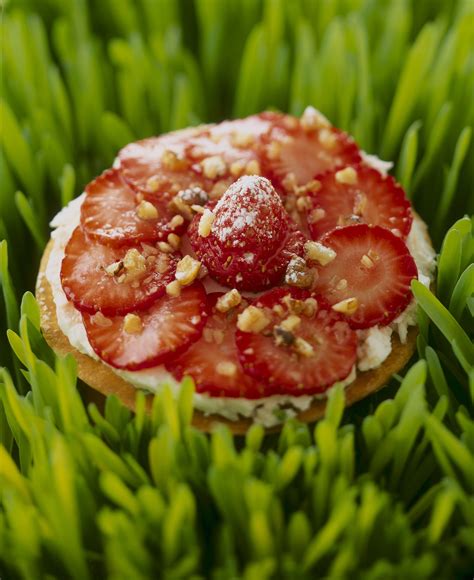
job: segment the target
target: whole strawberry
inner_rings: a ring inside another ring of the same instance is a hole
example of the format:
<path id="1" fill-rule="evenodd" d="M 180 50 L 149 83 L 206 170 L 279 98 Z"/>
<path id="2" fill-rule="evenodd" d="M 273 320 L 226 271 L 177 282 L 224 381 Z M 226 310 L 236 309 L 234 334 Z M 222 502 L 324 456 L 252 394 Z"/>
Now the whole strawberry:
<path id="1" fill-rule="evenodd" d="M 195 217 L 188 230 L 190 241 L 195 252 L 208 269 L 210 275 L 223 285 L 245 290 L 257 291 L 280 282 L 292 256 L 302 254 L 305 238 L 295 227 L 270 181 L 260 176 L 244 176 L 232 184 L 227 190 L 212 211 L 208 208 L 204 214 Z"/>

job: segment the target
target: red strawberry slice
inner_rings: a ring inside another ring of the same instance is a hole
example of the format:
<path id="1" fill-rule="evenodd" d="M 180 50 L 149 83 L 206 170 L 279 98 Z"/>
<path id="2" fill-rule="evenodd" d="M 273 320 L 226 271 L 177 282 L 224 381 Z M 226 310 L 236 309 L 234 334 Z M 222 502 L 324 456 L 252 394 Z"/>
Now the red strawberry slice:
<path id="1" fill-rule="evenodd" d="M 107 318 L 101 315 L 94 315 L 83 313 L 83 320 L 91 346 L 101 359 L 115 368 L 131 370 L 138 370 L 160 365 L 187 348 L 200 337 L 208 312 L 205 290 L 200 282 L 183 289 L 179 297 L 162 296 L 147 310 L 130 315 Z"/>
<path id="2" fill-rule="evenodd" d="M 263 165 L 265 172 L 287 192 L 293 191 L 296 186 L 303 186 L 325 171 L 356 163 L 361 160 L 360 151 L 352 138 L 342 131 L 331 126 L 324 126 L 310 131 L 303 129 L 298 119 L 285 115 L 280 117 L 266 138 Z M 290 179 L 292 173 L 295 180 Z"/>
<path id="3" fill-rule="evenodd" d="M 175 226 L 171 221 L 175 214 L 169 208 L 166 199 L 138 200 L 135 193 L 126 183 L 117 169 L 110 169 L 86 186 L 86 197 L 81 208 L 81 224 L 88 236 L 101 242 L 116 245 L 140 242 L 153 242 L 164 239 L 171 233 L 182 234 L 185 227 L 182 222 Z M 152 201 L 152 207 L 148 205 Z"/>
<path id="4" fill-rule="evenodd" d="M 305 239 L 288 217 L 277 193 L 267 179 L 255 176 L 246 176 L 241 178 L 228 189 L 214 208 L 215 216 L 210 234 L 206 236 L 199 235 L 200 215 L 196 216 L 190 226 L 188 233 L 192 247 L 211 275 L 222 284 L 244 290 L 258 291 L 279 282 L 293 254 L 302 254 Z"/>
<path id="5" fill-rule="evenodd" d="M 66 247 L 61 269 L 61 282 L 66 296 L 79 310 L 92 313 L 99 311 L 106 315 L 124 314 L 137 309 L 145 309 L 164 293 L 166 285 L 173 280 L 178 259 L 176 256 L 161 253 L 151 246 L 121 247 L 121 248 L 104 245 L 87 238 L 79 226 L 73 233 Z"/>
<path id="6" fill-rule="evenodd" d="M 270 392 L 283 394 L 297 395 L 321 393 L 338 381 L 345 379 L 351 371 L 356 360 L 357 337 L 346 321 L 338 314 L 321 304 L 316 309 L 306 310 L 306 305 L 315 298 L 313 294 L 292 288 L 277 288 L 271 290 L 254 301 L 253 305 L 262 310 L 270 322 L 264 330 L 258 333 L 237 330 L 236 342 L 241 362 L 245 371 L 258 380 L 265 382 Z M 297 321 L 293 330 L 288 330 L 290 319 L 290 315 Z"/>
<path id="7" fill-rule="evenodd" d="M 404 242 L 398 237 L 385 228 L 363 224 L 337 228 L 327 234 L 321 239 L 321 243 L 336 252 L 336 257 L 324 266 L 318 265 L 318 275 L 315 290 L 324 295 L 328 303 L 347 312 L 347 319 L 353 328 L 366 328 L 377 324 L 386 325 L 395 319 L 408 305 L 412 297 L 410 286 L 411 280 L 417 277 L 417 267 Z M 347 299 L 356 299 L 356 302 L 339 304 Z M 354 313 L 350 313 L 352 307 L 357 307 Z"/>
<path id="8" fill-rule="evenodd" d="M 405 239 L 411 229 L 412 217 L 410 205 L 403 190 L 389 174 L 385 176 L 373 168 L 363 165 L 352 168 L 347 168 L 340 172 L 328 172 L 319 177 L 320 187 L 315 191 L 310 193 L 310 200 L 311 204 L 307 212 L 307 219 L 310 232 L 313 239 L 317 239 L 327 232 L 338 226 L 350 225 L 354 223 L 366 223 L 370 225 L 378 225 L 388 229 Z"/>
<path id="9" fill-rule="evenodd" d="M 202 187 L 206 190 L 210 189 L 210 182 L 205 180 L 202 175 L 196 173 L 191 169 L 192 161 L 188 154 L 188 150 L 193 146 L 193 140 L 208 131 L 206 127 L 198 127 L 142 140 L 128 145 L 119 152 L 120 170 L 125 180 L 134 190 L 160 198 L 164 197 L 169 201 L 175 194 L 181 190 L 196 186 Z"/>
<path id="10" fill-rule="evenodd" d="M 238 309 L 233 309 L 226 313 L 219 312 L 215 307 L 216 300 L 222 293 L 208 294 L 208 300 L 213 306 L 202 335 L 200 339 L 189 347 L 184 353 L 168 362 L 166 367 L 179 381 L 186 375 L 192 376 L 196 385 L 197 392 L 204 392 L 217 397 L 234 397 L 257 398 L 265 396 L 264 386 L 244 372 L 239 361 L 237 348 L 235 342 L 236 322 Z"/>

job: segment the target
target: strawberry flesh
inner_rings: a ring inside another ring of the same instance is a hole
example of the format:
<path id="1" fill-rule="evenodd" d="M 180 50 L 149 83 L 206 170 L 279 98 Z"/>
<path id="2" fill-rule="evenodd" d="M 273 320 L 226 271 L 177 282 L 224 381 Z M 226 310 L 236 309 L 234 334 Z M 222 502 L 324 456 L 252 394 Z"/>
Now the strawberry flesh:
<path id="1" fill-rule="evenodd" d="M 273 289 L 256 299 L 252 305 L 263 310 L 270 322 L 264 330 L 258 333 L 237 330 L 236 341 L 240 359 L 244 370 L 256 379 L 265 383 L 269 392 L 274 394 L 299 395 L 321 393 L 338 381 L 345 379 L 351 371 L 356 361 L 357 338 L 355 333 L 341 316 L 325 306 L 321 300 L 316 311 L 310 316 L 301 311 L 305 300 L 316 297 L 309 292 L 297 289 L 280 287 Z M 290 314 L 300 317 L 299 325 L 293 331 L 285 331 L 281 325 Z M 303 351 L 299 344 L 302 340 L 308 350 Z"/>
<path id="2" fill-rule="evenodd" d="M 384 227 L 362 224 L 333 229 L 321 239 L 321 243 L 336 252 L 336 257 L 324 266 L 318 265 L 318 274 L 315 289 L 325 297 L 329 304 L 334 305 L 350 298 L 356 298 L 358 305 L 357 310 L 352 314 L 345 316 L 353 328 L 366 328 L 376 325 L 386 325 L 393 321 L 408 305 L 412 298 L 410 282 L 417 277 L 417 267 L 404 242 Z"/>
<path id="3" fill-rule="evenodd" d="M 233 397 L 258 398 L 266 395 L 263 385 L 245 373 L 241 367 L 235 342 L 236 324 L 238 309 L 235 308 L 226 313 L 219 312 L 215 307 L 216 301 L 223 293 L 213 293 L 208 295 L 208 300 L 213 306 L 202 335 L 200 339 L 189 347 L 185 352 L 167 363 L 167 369 L 179 380 L 188 375 L 192 376 L 195 383 L 197 392 L 205 393 L 217 397 Z"/>
<path id="4" fill-rule="evenodd" d="M 178 257 L 161 253 L 151 246 L 149 250 L 139 245 L 133 248 L 106 246 L 88 238 L 79 226 L 73 233 L 66 247 L 61 267 L 61 280 L 63 289 L 68 299 L 81 311 L 93 313 L 100 311 L 106 315 L 124 314 L 139 309 L 145 309 L 164 293 L 166 285 L 174 279 Z M 123 263 L 129 250 L 143 257 L 138 259 L 143 263 L 142 268 L 134 271 L 124 269 Z"/>
<path id="5" fill-rule="evenodd" d="M 350 225 L 356 223 L 363 223 L 385 227 L 405 239 L 411 229 L 412 219 L 410 205 L 403 190 L 389 174 L 385 176 L 373 168 L 363 165 L 352 168 L 356 173 L 356 183 L 342 183 L 337 180 L 335 171 L 328 172 L 319 177 L 320 187 L 309 195 L 311 203 L 306 216 L 312 239 L 318 239 L 327 232 L 338 226 Z"/>
<path id="6" fill-rule="evenodd" d="M 126 332 L 125 316 L 114 316 L 109 318 L 83 313 L 83 320 L 91 346 L 100 358 L 115 368 L 135 371 L 159 365 L 164 363 L 184 350 L 191 344 L 200 338 L 208 313 L 206 295 L 202 284 L 198 283 L 183 289 L 180 295 L 176 297 L 163 296 L 156 301 L 146 310 L 135 313 L 139 316 L 142 329 L 138 332 Z"/>

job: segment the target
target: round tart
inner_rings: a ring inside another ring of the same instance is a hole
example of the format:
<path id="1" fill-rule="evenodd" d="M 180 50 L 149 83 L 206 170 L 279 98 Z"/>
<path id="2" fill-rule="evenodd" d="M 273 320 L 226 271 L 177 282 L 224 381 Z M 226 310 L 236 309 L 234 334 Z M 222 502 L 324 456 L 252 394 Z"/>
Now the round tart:
<path id="1" fill-rule="evenodd" d="M 56 228 L 43 256 L 37 287 L 45 339 L 60 356 L 71 352 L 77 361 L 79 378 L 100 395 L 115 394 L 133 410 L 137 387 L 155 392 L 168 382 L 177 390 L 182 377 L 191 376 L 196 385 L 194 425 L 208 431 L 215 422 L 226 422 L 235 433 L 243 433 L 255 422 L 276 430 L 290 416 L 310 423 L 323 415 L 329 388 L 344 382 L 347 406 L 378 390 L 407 363 L 415 349 L 416 315 L 410 284 L 416 277 L 429 286 L 435 258 L 424 224 L 413 212 L 401 187 L 357 147 L 352 138 L 334 127 L 316 110 L 308 107 L 300 119 L 279 113 L 264 113 L 243 119 L 181 131 L 127 145 L 119 154 L 114 166 L 86 186 L 84 194 L 52 220 Z"/>

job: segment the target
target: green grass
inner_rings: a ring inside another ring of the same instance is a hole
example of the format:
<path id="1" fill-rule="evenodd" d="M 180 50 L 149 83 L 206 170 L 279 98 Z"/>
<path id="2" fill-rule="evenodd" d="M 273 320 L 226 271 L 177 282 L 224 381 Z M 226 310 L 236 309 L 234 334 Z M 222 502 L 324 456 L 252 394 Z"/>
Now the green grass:
<path id="1" fill-rule="evenodd" d="M 473 1 L 415 0 L 179 0 L 18 0 L 6 3 L 2 16 L 0 130 L 0 245 L 0 475 L 0 578 L 212 578 L 216 579 L 313 578 L 410 579 L 467 577 L 474 571 L 474 236 L 474 143 L 474 55 L 472 51 Z M 51 217 L 112 161 L 119 147 L 133 140 L 188 125 L 277 108 L 299 114 L 308 103 L 320 108 L 334 123 L 352 133 L 365 150 L 395 161 L 394 172 L 429 227 L 438 251 L 437 299 L 415 281 L 420 332 L 417 357 L 387 388 L 345 412 L 343 391 L 333 392 L 326 419 L 312 427 L 289 421 L 280 436 L 265 437 L 255 425 L 244 439 L 234 439 L 224 428 L 207 437 L 189 426 L 192 413 L 192 385 L 185 383 L 177 403 L 167 391 L 155 399 L 151 416 L 146 416 L 140 394 L 135 416 L 110 397 L 103 415 L 93 405 L 86 409 L 77 391 L 74 360 L 56 358 L 40 336 L 38 307 L 31 294 Z"/>

